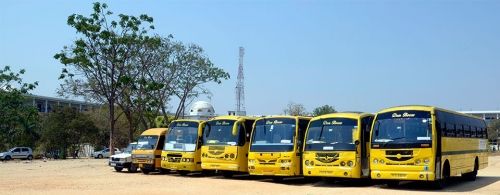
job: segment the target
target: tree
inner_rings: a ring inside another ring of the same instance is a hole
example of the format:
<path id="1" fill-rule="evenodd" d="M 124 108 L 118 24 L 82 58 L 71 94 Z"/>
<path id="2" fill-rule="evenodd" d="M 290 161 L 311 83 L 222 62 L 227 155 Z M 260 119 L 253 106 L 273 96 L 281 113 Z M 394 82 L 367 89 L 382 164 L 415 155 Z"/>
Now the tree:
<path id="1" fill-rule="evenodd" d="M 185 104 L 190 98 L 195 97 L 201 94 L 205 94 L 208 92 L 201 85 L 208 82 L 215 82 L 219 85 L 222 81 L 222 79 L 229 79 L 230 75 L 222 69 L 218 68 L 211 62 L 209 58 L 204 55 L 204 50 L 199 46 L 195 44 L 190 44 L 186 46 L 181 46 L 180 51 L 174 62 L 178 73 L 178 77 L 175 81 L 176 89 L 175 95 L 180 99 L 175 116 L 176 120 L 180 115 L 184 113 Z"/>
<path id="2" fill-rule="evenodd" d="M 498 138 L 500 130 L 500 121 L 499 119 L 495 119 L 495 120 L 490 121 L 488 127 L 488 138 L 490 141 L 494 141 Z"/>
<path id="3" fill-rule="evenodd" d="M 63 108 L 56 108 L 54 112 L 49 113 L 43 124 L 41 140 L 42 141 L 40 145 L 45 151 L 60 151 L 63 158 L 67 157 L 66 152 L 72 147 L 76 147 L 83 143 L 91 143 L 98 139 L 99 134 L 99 130 L 87 114 L 82 113 L 71 107 L 65 107 Z"/>
<path id="4" fill-rule="evenodd" d="M 31 83 L 24 83 L 21 77 L 26 71 L 21 69 L 18 73 L 11 71 L 10 66 L 6 66 L 2 69 L 0 69 L 0 143 L 0 151 L 15 146 L 23 146 L 34 147 L 39 135 L 37 130 L 39 125 L 39 119 L 37 110 L 33 107 L 25 103 L 25 94 L 34 89 L 38 84 L 37 82 Z"/>
<path id="5" fill-rule="evenodd" d="M 284 110 L 285 111 L 283 111 L 285 115 L 300 116 L 304 116 L 308 115 L 308 114 L 305 107 L 301 104 L 290 102 Z"/>
<path id="6" fill-rule="evenodd" d="M 318 107 L 314 109 L 312 114 L 315 116 L 318 116 L 326 114 L 334 113 L 338 112 L 333 108 L 335 107 L 328 105 L 325 105 Z"/>
<path id="7" fill-rule="evenodd" d="M 127 74 L 132 68 L 134 58 L 137 53 L 138 46 L 147 40 L 154 39 L 147 35 L 149 29 L 154 29 L 152 18 L 144 14 L 137 17 L 121 14 L 118 21 L 111 19 L 113 13 L 107 9 L 107 5 L 96 2 L 93 7 L 93 13 L 88 17 L 82 15 L 74 14 L 70 15 L 67 21 L 68 25 L 74 28 L 81 37 L 77 38 L 71 47 L 66 47 L 54 56 L 58 60 L 65 66 L 59 79 L 64 79 L 61 91 L 77 96 L 83 96 L 96 102 L 106 103 L 109 109 L 109 148 L 114 153 L 114 148 L 113 141 L 117 117 L 115 115 L 115 107 L 117 102 L 117 98 L 128 89 L 127 86 L 133 80 Z"/>

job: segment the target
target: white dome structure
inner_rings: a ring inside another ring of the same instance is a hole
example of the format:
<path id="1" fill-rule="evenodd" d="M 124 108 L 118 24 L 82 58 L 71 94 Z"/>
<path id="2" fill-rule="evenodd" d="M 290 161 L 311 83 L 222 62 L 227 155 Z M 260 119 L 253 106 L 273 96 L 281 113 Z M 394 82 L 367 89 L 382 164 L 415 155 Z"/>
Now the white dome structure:
<path id="1" fill-rule="evenodd" d="M 192 106 L 189 113 L 190 118 L 206 118 L 215 116 L 215 111 L 212 105 L 209 103 L 205 101 L 196 101 Z"/>

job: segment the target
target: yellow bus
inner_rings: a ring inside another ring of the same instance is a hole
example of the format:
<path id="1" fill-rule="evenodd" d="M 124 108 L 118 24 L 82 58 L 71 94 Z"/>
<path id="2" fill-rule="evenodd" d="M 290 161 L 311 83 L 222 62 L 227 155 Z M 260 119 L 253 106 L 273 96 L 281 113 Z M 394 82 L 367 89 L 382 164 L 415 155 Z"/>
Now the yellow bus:
<path id="1" fill-rule="evenodd" d="M 272 116 L 270 117 L 264 117 L 256 120 L 252 132 L 250 150 L 248 158 L 248 167 L 250 175 L 255 175 L 278 176 L 280 177 L 274 177 L 275 180 L 280 180 L 285 176 L 298 176 L 302 175 L 301 162 L 301 158 L 302 146 L 306 129 L 311 117 L 289 116 Z"/>
<path id="2" fill-rule="evenodd" d="M 162 172 L 161 165 L 161 154 L 163 147 L 164 143 L 165 135 L 167 131 L 167 128 L 153 128 L 147 130 L 142 133 L 138 139 L 137 146 L 132 152 L 132 160 L 135 165 L 141 169 L 142 173 L 147 174 L 153 171 L 157 171 L 158 170 Z"/>
<path id="3" fill-rule="evenodd" d="M 369 155 L 370 131 L 373 121 L 374 115 L 366 113 L 354 112 L 347 112 L 343 113 L 336 113 L 319 116 L 312 119 L 307 130 L 305 140 L 303 158 L 303 168 L 304 176 L 311 177 L 350 178 L 369 178 Z"/>
<path id="4" fill-rule="evenodd" d="M 206 122 L 205 124 L 202 149 L 201 165 L 204 170 L 221 171 L 225 177 L 230 177 L 237 172 L 248 172 L 248 166 L 247 168 L 248 158 L 249 140 L 253 124 L 255 119 L 251 117 L 239 116 L 219 116 Z"/>
<path id="5" fill-rule="evenodd" d="M 164 147 L 162 154 L 161 166 L 165 173 L 171 170 L 177 171 L 181 175 L 186 175 L 191 172 L 197 172 L 202 171 L 201 164 L 201 147 L 202 141 L 201 139 L 204 122 L 197 120 L 190 120 L 183 119 L 179 120 L 174 120 L 169 127 L 169 131 L 166 135 Z"/>
<path id="6" fill-rule="evenodd" d="M 400 106 L 383 110 L 377 113 L 372 129 L 370 159 L 371 178 L 387 180 L 389 185 L 397 185 L 402 180 L 425 181 L 432 181 L 438 189 L 443 187 L 449 177 L 459 175 L 470 180 L 475 180 L 478 170 L 486 167 L 488 162 L 487 145 L 487 131 L 485 121 L 480 118 L 430 106 Z"/>

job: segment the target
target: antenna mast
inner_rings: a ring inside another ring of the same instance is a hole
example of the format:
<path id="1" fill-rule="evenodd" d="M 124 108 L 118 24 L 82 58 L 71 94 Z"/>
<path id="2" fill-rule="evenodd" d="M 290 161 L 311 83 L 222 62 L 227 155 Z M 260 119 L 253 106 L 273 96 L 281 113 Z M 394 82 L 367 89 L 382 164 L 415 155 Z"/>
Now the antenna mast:
<path id="1" fill-rule="evenodd" d="M 236 115 L 246 115 L 246 111 L 244 103 L 245 102 L 244 89 L 244 78 L 243 65 L 244 49 L 243 47 L 239 47 L 239 63 L 237 81 L 235 90 L 236 94 Z"/>

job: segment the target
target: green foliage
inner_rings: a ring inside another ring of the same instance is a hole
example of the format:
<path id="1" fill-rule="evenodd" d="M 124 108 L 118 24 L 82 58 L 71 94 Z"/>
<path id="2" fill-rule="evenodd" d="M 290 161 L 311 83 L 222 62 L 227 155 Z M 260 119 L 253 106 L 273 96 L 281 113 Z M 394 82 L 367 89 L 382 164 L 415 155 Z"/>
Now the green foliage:
<path id="1" fill-rule="evenodd" d="M 302 104 L 291 102 L 290 102 L 284 110 L 285 111 L 283 111 L 285 115 L 298 116 L 306 116 L 310 114 L 306 111 L 306 110 L 305 106 Z"/>
<path id="2" fill-rule="evenodd" d="M 99 139 L 99 130 L 91 119 L 87 114 L 79 112 L 70 107 L 66 107 L 62 108 L 58 108 L 53 112 L 49 113 L 47 117 L 44 121 L 41 136 L 41 142 L 40 147 L 47 151 L 59 151 L 63 153 L 63 157 L 66 157 L 65 152 L 72 147 L 77 146 L 83 143 L 94 143 L 94 141 Z"/>
<path id="3" fill-rule="evenodd" d="M 34 147 L 39 135 L 37 130 L 39 125 L 39 118 L 37 110 L 29 104 L 26 104 L 24 94 L 33 89 L 37 86 L 37 82 L 33 83 L 23 83 L 21 76 L 26 72 L 22 70 L 17 73 L 11 71 L 9 65 L 0 70 L 0 146 L 0 150 L 4 150 L 11 147 L 18 146 L 23 146 Z"/>
<path id="4" fill-rule="evenodd" d="M 164 116 L 157 116 L 155 119 L 155 124 L 157 128 L 167 128 L 173 120 L 175 120 L 173 116 L 168 116 L 168 120 L 167 118 L 166 120 Z"/>
<path id="5" fill-rule="evenodd" d="M 314 109 L 312 114 L 315 116 L 318 116 L 326 114 L 334 113 L 338 112 L 333 108 L 335 107 L 328 105 L 325 105 L 318 107 Z"/>
<path id="6" fill-rule="evenodd" d="M 497 139 L 499 135 L 498 135 L 500 132 L 500 120 L 498 119 L 497 119 L 490 121 L 490 122 L 488 126 L 488 139 L 492 141 Z"/>

